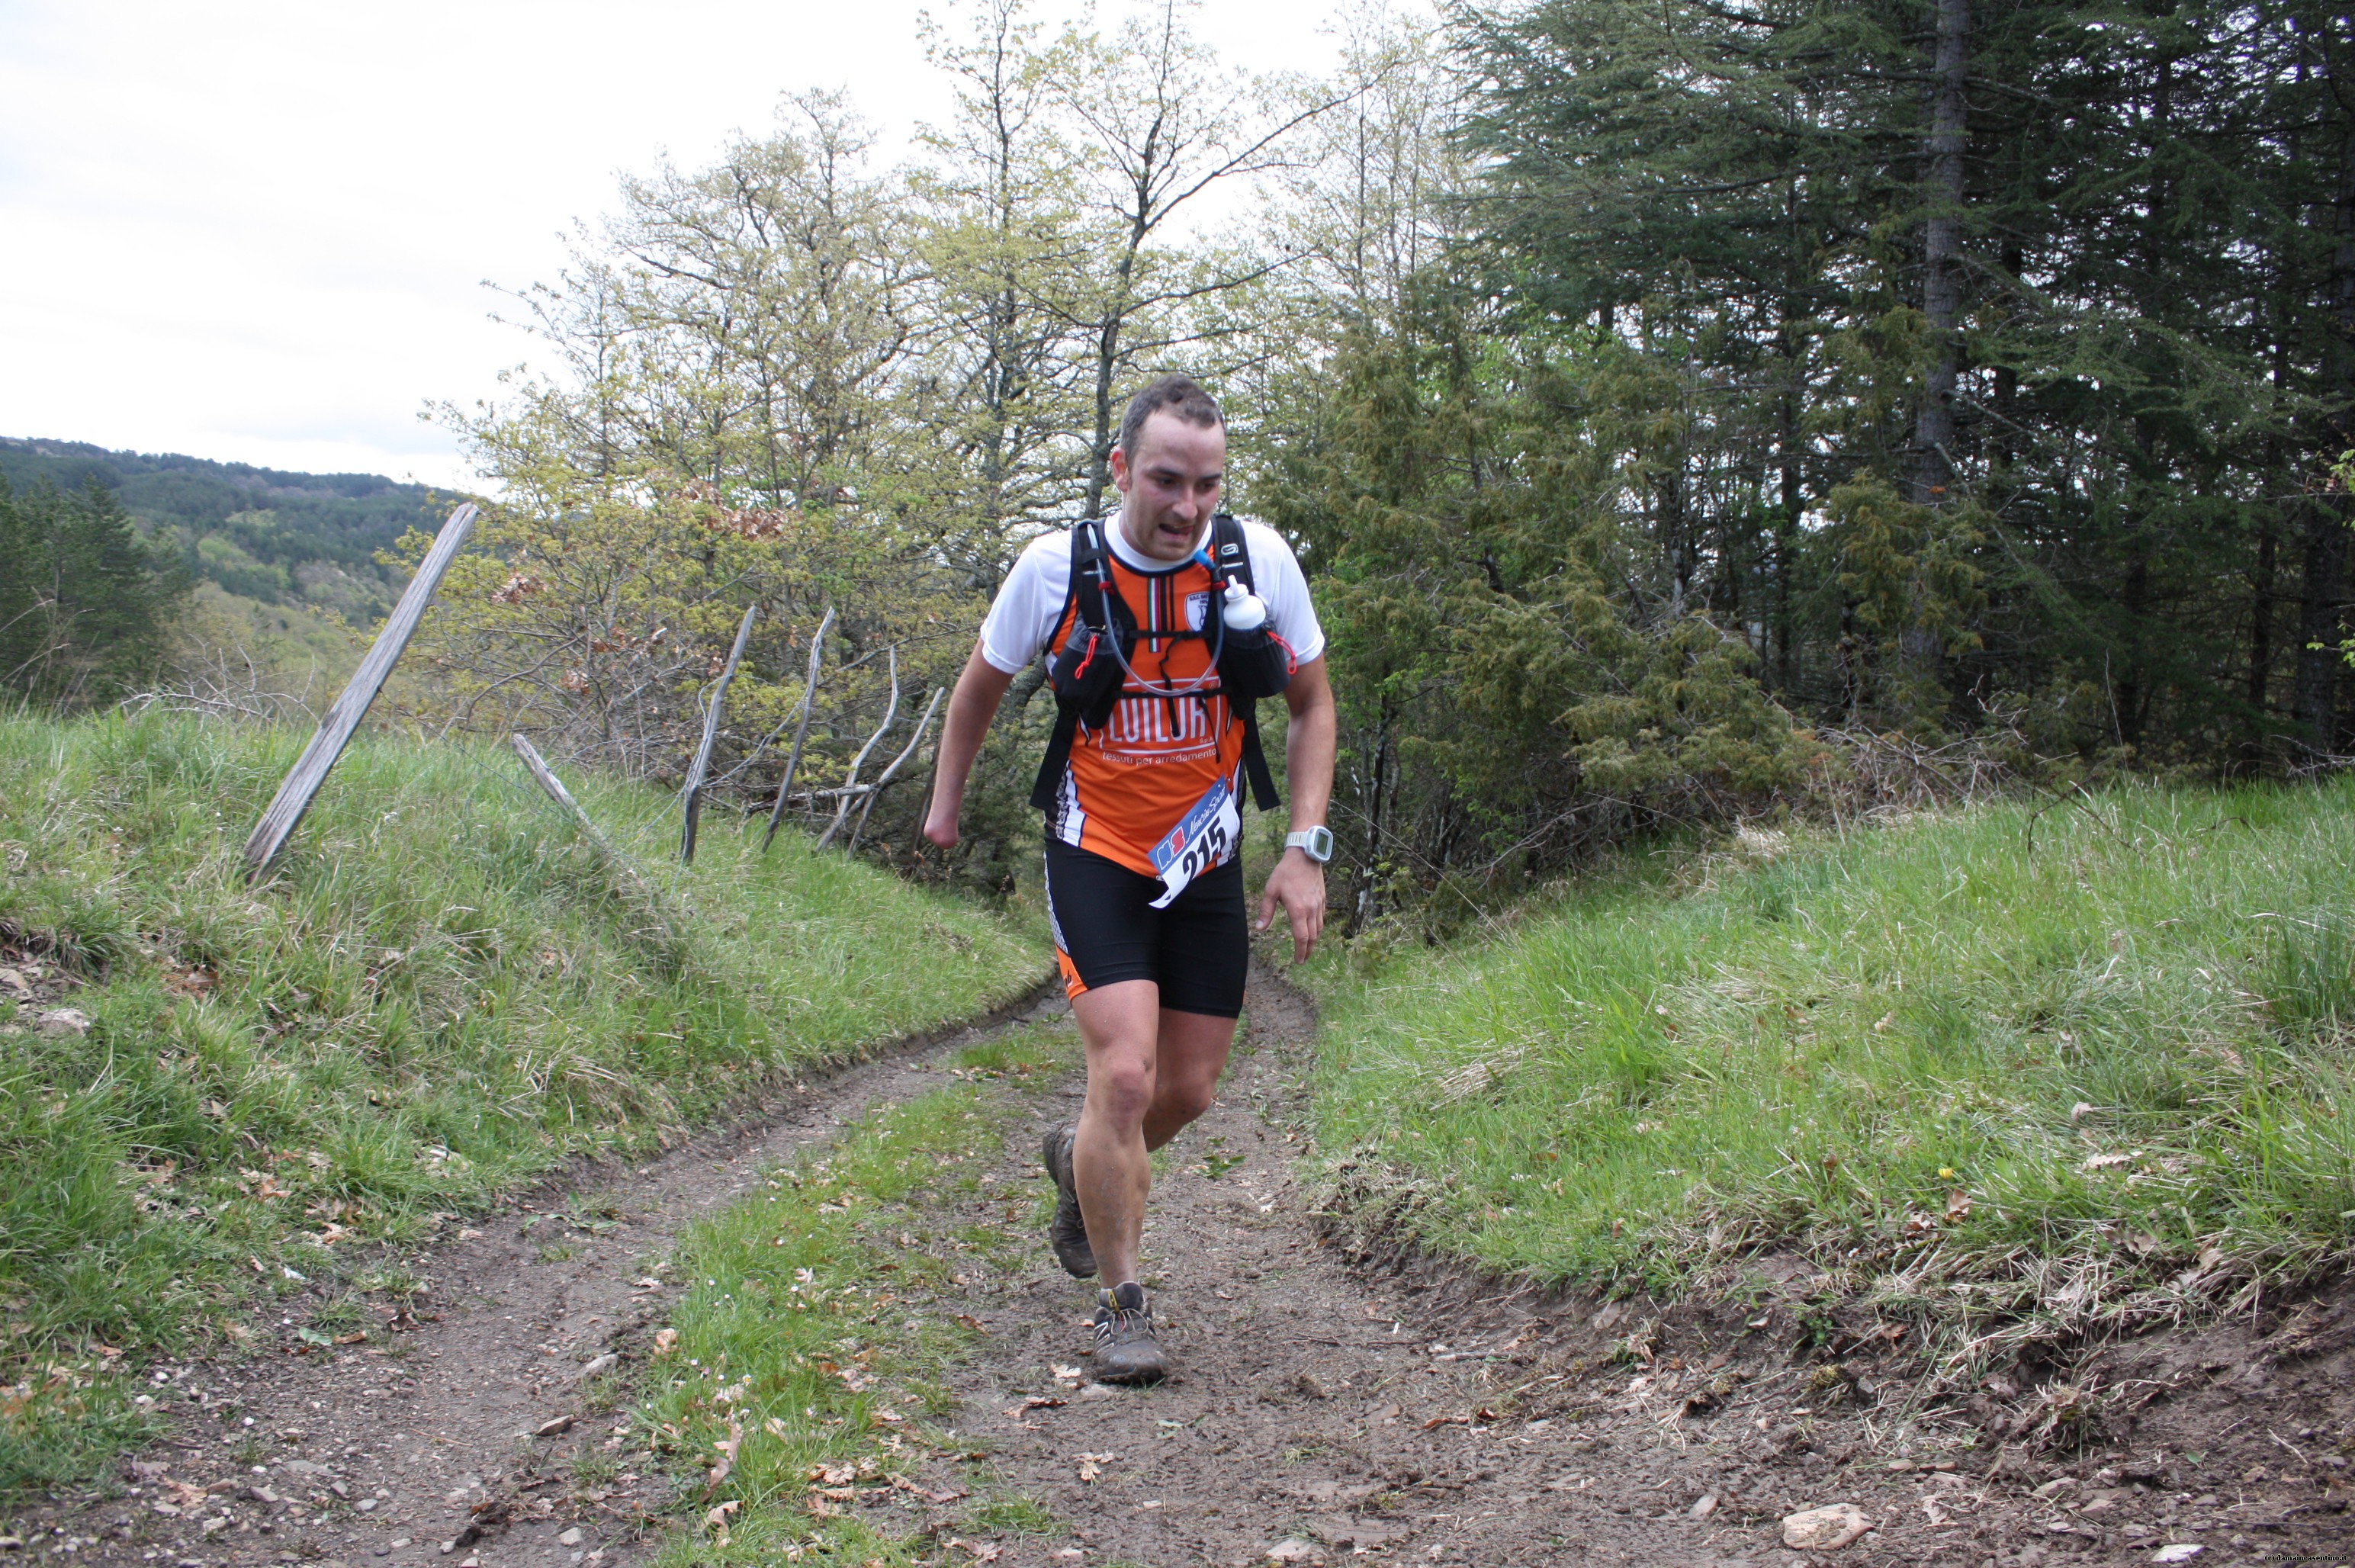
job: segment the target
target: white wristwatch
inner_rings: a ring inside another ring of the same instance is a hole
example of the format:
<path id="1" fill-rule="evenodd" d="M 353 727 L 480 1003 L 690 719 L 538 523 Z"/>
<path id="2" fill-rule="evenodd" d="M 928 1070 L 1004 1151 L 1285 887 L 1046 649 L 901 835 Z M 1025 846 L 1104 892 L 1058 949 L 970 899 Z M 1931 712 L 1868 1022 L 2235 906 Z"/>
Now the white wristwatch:
<path id="1" fill-rule="evenodd" d="M 1308 858 L 1320 864 L 1328 863 L 1334 854 L 1334 838 L 1329 827 L 1321 825 L 1305 830 L 1287 833 L 1284 842 L 1285 848 L 1299 848 Z"/>

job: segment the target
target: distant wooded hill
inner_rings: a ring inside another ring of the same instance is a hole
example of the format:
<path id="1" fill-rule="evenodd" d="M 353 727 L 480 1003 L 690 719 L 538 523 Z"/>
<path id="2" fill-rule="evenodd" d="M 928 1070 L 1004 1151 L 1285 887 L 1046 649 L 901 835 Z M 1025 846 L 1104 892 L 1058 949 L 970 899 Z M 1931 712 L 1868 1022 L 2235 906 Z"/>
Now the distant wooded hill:
<path id="1" fill-rule="evenodd" d="M 0 438 L 0 472 L 19 494 L 47 480 L 64 491 L 78 491 L 93 479 L 109 490 L 152 539 L 179 552 L 195 579 L 211 581 L 229 595 L 268 605 L 334 612 L 363 629 L 388 611 L 406 575 L 374 560 L 412 526 L 432 528 L 440 518 L 430 489 L 370 475 L 296 473 L 180 455 L 111 451 L 86 443 Z"/>

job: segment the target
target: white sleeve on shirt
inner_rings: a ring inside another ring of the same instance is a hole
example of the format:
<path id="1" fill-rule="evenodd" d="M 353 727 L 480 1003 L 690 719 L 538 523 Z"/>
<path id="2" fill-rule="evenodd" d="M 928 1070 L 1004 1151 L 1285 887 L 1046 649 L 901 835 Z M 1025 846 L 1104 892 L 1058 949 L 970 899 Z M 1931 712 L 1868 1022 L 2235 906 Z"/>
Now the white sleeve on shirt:
<path id="1" fill-rule="evenodd" d="M 1268 606 L 1271 628 L 1290 646 L 1296 662 L 1304 665 L 1323 654 L 1327 642 L 1312 604 L 1305 576 L 1288 543 L 1270 526 L 1246 518 L 1241 525 L 1250 559 L 1254 590 Z"/>
<path id="2" fill-rule="evenodd" d="M 1035 538 L 1025 549 L 998 592 L 980 631 L 980 648 L 985 661 L 1002 674 L 1016 675 L 1041 656 L 1061 616 L 1069 592 L 1071 539 L 1059 529 Z M 1326 640 L 1312 604 L 1303 572 L 1284 539 L 1265 524 L 1246 519 L 1242 524 L 1254 590 L 1268 606 L 1271 628 L 1291 646 L 1296 662 L 1305 664 L 1324 653 Z"/>

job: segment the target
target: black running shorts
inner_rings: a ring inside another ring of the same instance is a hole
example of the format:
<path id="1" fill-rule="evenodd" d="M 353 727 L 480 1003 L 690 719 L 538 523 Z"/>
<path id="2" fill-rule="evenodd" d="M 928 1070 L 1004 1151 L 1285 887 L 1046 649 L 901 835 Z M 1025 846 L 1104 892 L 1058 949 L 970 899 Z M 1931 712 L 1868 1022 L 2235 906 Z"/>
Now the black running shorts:
<path id="1" fill-rule="evenodd" d="M 1051 838 L 1046 844 L 1046 880 L 1050 923 L 1068 994 L 1075 997 L 1089 989 L 1129 980 L 1154 980 L 1160 987 L 1159 1006 L 1166 1009 L 1230 1019 L 1239 1016 L 1243 1003 L 1248 952 L 1244 889 L 1239 855 L 1220 868 L 1198 875 L 1165 910 L 1150 908 L 1164 885 L 1097 854 Z"/>

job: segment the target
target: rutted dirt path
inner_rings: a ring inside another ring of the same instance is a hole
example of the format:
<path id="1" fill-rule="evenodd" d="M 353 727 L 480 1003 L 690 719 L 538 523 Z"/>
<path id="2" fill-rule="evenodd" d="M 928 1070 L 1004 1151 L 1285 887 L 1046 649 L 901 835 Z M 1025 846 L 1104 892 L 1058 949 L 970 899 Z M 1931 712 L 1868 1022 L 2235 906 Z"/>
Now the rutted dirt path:
<path id="1" fill-rule="evenodd" d="M 872 1105 L 911 1098 L 940 1086 L 932 1063 L 1002 1027 L 1066 1008 L 1056 988 L 976 1026 L 901 1048 L 805 1085 L 749 1122 L 705 1130 L 666 1156 L 634 1168 L 592 1168 L 570 1190 L 552 1186 L 478 1221 L 419 1269 L 429 1287 L 414 1298 L 416 1318 L 374 1345 L 222 1358 L 166 1369 L 155 1391 L 174 1406 L 173 1436 L 124 1467 L 124 1495 L 35 1513 L 24 1545 L 88 1563 L 184 1568 L 311 1562 L 398 1568 L 615 1563 L 636 1554 L 665 1488 L 602 1452 L 615 1416 L 599 1409 L 600 1375 L 637 1356 L 680 1288 L 666 1262 L 682 1229 L 754 1187 L 761 1173 L 822 1141 Z M 292 1336 L 319 1301 L 297 1296 L 253 1325 L 264 1342 Z"/>
<path id="2" fill-rule="evenodd" d="M 1255 975 L 1250 1027 L 1215 1109 L 1172 1146 L 1146 1231 L 1146 1268 L 1180 1373 L 1159 1390 L 1119 1392 L 1057 1372 L 1083 1368 L 1085 1296 L 1038 1250 L 1030 1270 L 985 1284 L 966 1304 L 994 1332 L 961 1382 L 973 1431 L 996 1445 L 997 1475 L 1049 1504 L 1072 1535 L 997 1542 L 1000 1563 L 1241 1564 L 1271 1561 L 1507 1563 L 1684 1563 L 2149 1562 L 2167 1544 L 2197 1545 L 2196 1562 L 2338 1561 L 2353 1545 L 2343 1527 L 2354 1309 L 2282 1329 L 2290 1360 L 2271 1360 L 2244 1328 L 2141 1340 L 2096 1376 L 2179 1391 L 2113 1423 L 2112 1442 L 2055 1464 L 1957 1419 L 1907 1421 L 1913 1360 L 1886 1340 L 1833 1360 L 1806 1345 L 1807 1271 L 1791 1264 L 1761 1302 L 1693 1310 L 1519 1293 L 1430 1269 L 1357 1266 L 1314 1229 L 1294 1175 L 1315 1017 L 1304 997 Z M 1786 1514 L 1842 1502 L 1857 1506 L 1875 1528 L 1836 1552 L 1794 1552 L 1782 1545 Z M 1010 1140 L 1003 1175 L 1018 1179 L 1035 1169 L 1036 1130 Z M 1988 1427 L 2036 1408 L 2031 1390 L 1979 1413 Z"/>
<path id="3" fill-rule="evenodd" d="M 1846 1563 L 2340 1562 L 2355 1556 L 2343 1518 L 2355 1433 L 2355 1296 L 2327 1296 L 2249 1324 L 2137 1340 L 2072 1373 L 2105 1403 L 2104 1442 L 2063 1455 L 2017 1439 L 2053 1398 L 1998 1379 L 1967 1410 L 1933 1420 L 1909 1412 L 1911 1351 L 1899 1340 L 1826 1328 L 1801 1264 L 1767 1259 L 1742 1303 L 1657 1307 L 1497 1291 L 1468 1277 L 1354 1261 L 1318 1234 L 1295 1178 L 1314 1016 L 1298 992 L 1259 974 L 1249 1028 L 1217 1107 L 1168 1150 L 1146 1236 L 1147 1277 L 1180 1374 L 1156 1391 L 1110 1390 L 1085 1378 L 1087 1295 L 1037 1246 L 1003 1272 L 968 1256 L 961 1292 L 938 1309 L 972 1315 L 988 1330 L 954 1380 L 964 1406 L 948 1423 L 987 1452 L 985 1491 L 1027 1493 L 1060 1522 L 1048 1533 L 987 1535 L 942 1519 L 937 1559 L 1019 1564 L 1307 1562 L 1731 1563 Z M 640 1170 L 496 1217 L 430 1265 L 435 1312 L 395 1346 L 194 1366 L 174 1380 L 184 1437 L 141 1458 L 126 1495 L 52 1511 L 30 1548 L 87 1561 L 205 1568 L 315 1559 L 399 1568 L 614 1563 L 645 1551 L 634 1528 L 661 1488 L 600 1459 L 613 1418 L 591 1413 L 581 1375 L 602 1354 L 634 1355 L 674 1294 L 656 1263 L 682 1227 L 868 1107 L 939 1087 L 932 1062 L 979 1032 L 858 1067 L 817 1085 L 763 1126 L 712 1135 Z M 1039 1131 L 1076 1109 L 1076 1083 L 1040 1097 L 975 1195 L 939 1198 L 938 1226 L 1031 1224 Z M 1795 1510 L 1844 1503 L 1860 1509 L 1871 1532 L 1831 1553 L 1786 1550 L 1780 1521 Z"/>

